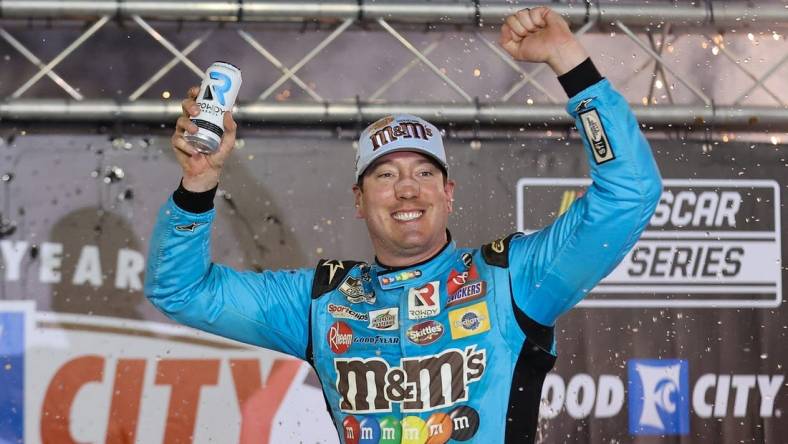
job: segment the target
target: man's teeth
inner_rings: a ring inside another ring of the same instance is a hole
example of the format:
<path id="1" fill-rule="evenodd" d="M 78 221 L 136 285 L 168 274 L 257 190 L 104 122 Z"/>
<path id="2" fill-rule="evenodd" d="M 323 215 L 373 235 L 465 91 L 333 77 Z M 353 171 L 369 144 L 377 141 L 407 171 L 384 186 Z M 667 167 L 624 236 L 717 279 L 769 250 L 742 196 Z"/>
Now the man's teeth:
<path id="1" fill-rule="evenodd" d="M 398 212 L 393 215 L 394 218 L 399 221 L 408 221 L 416 219 L 420 217 L 423 213 L 423 211 L 411 211 L 407 212 Z"/>

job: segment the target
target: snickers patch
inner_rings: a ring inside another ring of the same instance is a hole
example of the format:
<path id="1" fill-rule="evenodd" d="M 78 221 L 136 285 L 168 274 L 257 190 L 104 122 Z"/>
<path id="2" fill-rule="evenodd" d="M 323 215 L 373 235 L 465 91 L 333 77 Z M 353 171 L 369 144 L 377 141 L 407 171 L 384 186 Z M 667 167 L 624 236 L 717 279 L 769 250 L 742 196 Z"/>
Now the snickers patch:
<path id="1" fill-rule="evenodd" d="M 452 269 L 447 281 L 447 293 L 452 294 L 458 291 L 463 286 L 468 283 L 480 279 L 475 264 L 471 264 L 470 269 L 460 272 Z"/>
<path id="2" fill-rule="evenodd" d="M 478 281 L 461 287 L 458 291 L 447 297 L 446 308 L 450 307 L 478 299 L 485 295 L 486 291 L 486 281 Z"/>

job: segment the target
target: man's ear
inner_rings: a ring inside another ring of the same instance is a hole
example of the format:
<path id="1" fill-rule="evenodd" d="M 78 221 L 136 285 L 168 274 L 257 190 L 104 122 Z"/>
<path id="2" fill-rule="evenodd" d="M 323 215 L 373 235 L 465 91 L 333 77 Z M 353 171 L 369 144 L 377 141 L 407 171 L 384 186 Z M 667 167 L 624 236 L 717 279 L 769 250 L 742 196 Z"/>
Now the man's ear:
<path id="1" fill-rule="evenodd" d="M 363 206 L 363 202 L 362 198 L 363 194 L 363 190 L 361 188 L 357 183 L 352 186 L 352 191 L 354 195 L 355 213 L 355 217 L 358 219 L 364 219 Z"/>
<path id="2" fill-rule="evenodd" d="M 451 213 L 453 212 L 453 208 L 455 183 L 455 182 L 449 178 L 444 186 L 444 191 L 446 195 L 448 208 L 448 212 Z"/>

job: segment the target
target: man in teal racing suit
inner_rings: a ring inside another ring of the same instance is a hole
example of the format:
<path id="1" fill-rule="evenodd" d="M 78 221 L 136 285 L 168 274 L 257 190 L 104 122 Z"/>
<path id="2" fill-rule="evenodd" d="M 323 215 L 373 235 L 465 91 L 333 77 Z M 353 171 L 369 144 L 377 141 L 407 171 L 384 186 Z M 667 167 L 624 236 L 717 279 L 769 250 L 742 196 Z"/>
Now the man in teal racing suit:
<path id="1" fill-rule="evenodd" d="M 478 248 L 457 248 L 447 229 L 455 182 L 448 179 L 446 156 L 438 129 L 420 118 L 407 115 L 386 116 L 362 132 L 356 160 L 355 214 L 366 222 L 375 254 L 374 263 L 322 259 L 315 268 L 244 273 L 211 262 L 209 245 L 215 193 L 222 164 L 234 145 L 235 125 L 229 113 L 225 116 L 226 132 L 219 152 L 209 156 L 197 153 L 181 136 L 197 129 L 188 119 L 196 110 L 192 88 L 172 141 L 184 174 L 180 187 L 162 208 L 152 235 L 145 290 L 151 302 L 169 317 L 193 327 L 307 360 L 314 366 L 341 441 L 348 444 L 477 442 L 482 443 L 528 443 L 534 440 L 542 383 L 555 361 L 554 323 L 619 263 L 647 225 L 661 193 L 661 180 L 649 146 L 625 100 L 603 79 L 563 19 L 547 7 L 523 10 L 507 18 L 501 30 L 501 46 L 517 60 L 549 63 L 570 98 L 567 107 L 583 139 L 593 181 L 585 195 L 551 225 L 528 236 L 515 233 Z"/>

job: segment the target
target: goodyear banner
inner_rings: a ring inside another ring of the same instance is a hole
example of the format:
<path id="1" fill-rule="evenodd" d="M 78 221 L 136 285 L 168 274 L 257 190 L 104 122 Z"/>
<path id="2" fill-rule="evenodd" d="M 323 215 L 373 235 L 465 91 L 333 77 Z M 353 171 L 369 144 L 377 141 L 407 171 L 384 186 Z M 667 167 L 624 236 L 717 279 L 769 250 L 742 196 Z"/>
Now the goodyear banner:
<path id="1" fill-rule="evenodd" d="M 338 442 L 315 377 L 306 364 L 284 355 L 250 347 L 172 324 L 146 301 L 142 292 L 148 237 L 158 208 L 179 183 L 179 169 L 169 150 L 169 137 L 22 136 L 2 147 L 0 194 L 0 443 L 123 442 Z M 541 442 L 596 443 L 778 443 L 788 436 L 785 339 L 788 323 L 783 295 L 783 190 L 788 185 L 784 147 L 745 143 L 703 144 L 685 141 L 653 140 L 652 145 L 665 181 L 658 209 L 641 239 L 615 270 L 575 309 L 558 321 L 558 360 L 544 384 L 539 433 Z M 217 215 L 213 238 L 213 260 L 244 269 L 314 266 L 320 258 L 371 260 L 372 252 L 364 224 L 352 216 L 353 141 L 307 135 L 299 138 L 246 138 L 227 164 L 216 201 Z M 459 246 L 478 246 L 509 232 L 537 230 L 560 215 L 588 186 L 586 162 L 578 142 L 549 134 L 502 141 L 448 141 L 451 174 L 458 183 L 450 229 Z M 364 425 L 358 424 L 359 443 L 366 443 Z"/>

